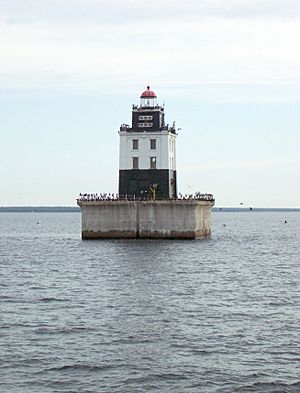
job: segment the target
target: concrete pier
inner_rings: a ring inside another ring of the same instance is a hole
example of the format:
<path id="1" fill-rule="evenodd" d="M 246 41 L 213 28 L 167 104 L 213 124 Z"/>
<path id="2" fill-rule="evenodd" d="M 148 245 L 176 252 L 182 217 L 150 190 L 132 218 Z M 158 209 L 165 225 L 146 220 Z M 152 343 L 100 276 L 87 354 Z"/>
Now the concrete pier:
<path id="1" fill-rule="evenodd" d="M 128 201 L 124 200 L 104 201 L 90 201 L 78 200 L 77 203 L 81 208 L 82 212 L 82 239 L 125 238 L 172 239 L 196 239 L 210 236 L 211 232 L 211 209 L 215 201 L 207 201 L 192 199 L 190 200 L 164 200 Z"/>

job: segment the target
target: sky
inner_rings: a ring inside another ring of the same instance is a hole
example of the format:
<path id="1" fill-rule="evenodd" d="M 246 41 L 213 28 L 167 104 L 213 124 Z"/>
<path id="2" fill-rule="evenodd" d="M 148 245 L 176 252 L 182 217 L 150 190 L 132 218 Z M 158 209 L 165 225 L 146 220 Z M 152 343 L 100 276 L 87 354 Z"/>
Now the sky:
<path id="1" fill-rule="evenodd" d="M 119 127 L 121 123 L 131 124 L 131 104 L 138 104 L 140 94 L 149 84 L 156 93 L 160 104 L 164 104 L 168 124 L 175 121 L 178 128 L 177 147 L 177 174 L 179 191 L 183 193 L 196 191 L 214 193 L 217 206 L 233 206 L 270 207 L 300 207 L 300 49 L 300 0 L 111 0 L 0 0 L 0 206 L 43 206 L 73 206 L 79 193 L 118 192 Z"/>

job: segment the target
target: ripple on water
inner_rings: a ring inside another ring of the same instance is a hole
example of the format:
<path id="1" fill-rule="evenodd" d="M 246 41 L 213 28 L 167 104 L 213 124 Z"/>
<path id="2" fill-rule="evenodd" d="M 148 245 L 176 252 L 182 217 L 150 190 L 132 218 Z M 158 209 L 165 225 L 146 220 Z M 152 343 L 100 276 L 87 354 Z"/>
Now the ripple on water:
<path id="1" fill-rule="evenodd" d="M 1 309 L 0 330 L 0 390 L 4 392 L 69 392 L 182 392 L 197 393 L 268 392 L 300 392 L 299 371 L 299 272 L 300 226 L 299 213 L 213 213 L 213 237 L 200 241 L 176 241 L 114 240 L 85 242 L 80 240 L 80 215 L 75 213 L 61 214 L 3 214 L 0 218 L 1 287 L 0 300 Z M 290 225 L 281 226 L 286 217 Z"/>

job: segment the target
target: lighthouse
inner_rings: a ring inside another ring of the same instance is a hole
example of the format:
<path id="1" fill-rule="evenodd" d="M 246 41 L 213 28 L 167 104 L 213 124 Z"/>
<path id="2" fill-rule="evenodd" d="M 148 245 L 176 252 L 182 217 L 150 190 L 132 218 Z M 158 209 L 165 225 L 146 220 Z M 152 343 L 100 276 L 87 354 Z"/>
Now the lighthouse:
<path id="1" fill-rule="evenodd" d="M 147 85 L 147 89 L 140 94 L 140 104 L 132 107 L 132 125 L 122 124 L 119 131 L 120 140 L 119 149 L 119 196 L 132 196 L 143 199 L 152 199 L 154 196 L 159 199 L 177 199 L 176 159 L 176 138 L 177 134 L 174 121 L 171 127 L 165 123 L 165 113 L 164 106 L 157 105 L 157 95 Z"/>
<path id="2" fill-rule="evenodd" d="M 210 236 L 211 232 L 211 209 L 214 204 L 213 194 L 202 194 L 198 192 L 193 195 L 177 197 L 176 156 L 176 133 L 175 121 L 170 127 L 165 121 L 165 113 L 164 106 L 157 105 L 157 95 L 147 86 L 140 96 L 140 104 L 132 106 L 132 125 L 122 124 L 119 130 L 119 194 L 112 193 L 80 194 L 77 203 L 82 213 L 82 239 L 101 239 L 106 238 L 117 239 L 121 238 L 144 239 L 195 239 Z"/>

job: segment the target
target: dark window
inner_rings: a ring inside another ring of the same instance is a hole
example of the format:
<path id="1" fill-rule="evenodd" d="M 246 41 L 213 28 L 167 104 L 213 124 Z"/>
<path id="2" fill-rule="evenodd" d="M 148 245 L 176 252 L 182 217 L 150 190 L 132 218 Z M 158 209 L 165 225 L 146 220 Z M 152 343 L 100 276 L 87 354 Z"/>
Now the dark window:
<path id="1" fill-rule="evenodd" d="M 139 146 L 139 145 L 138 141 L 139 143 L 138 139 L 133 139 L 133 148 L 134 150 L 138 150 Z"/>
<path id="2" fill-rule="evenodd" d="M 150 139 L 150 149 L 155 150 L 156 148 L 156 139 Z"/>
<path id="3" fill-rule="evenodd" d="M 150 169 L 156 169 L 156 157 L 150 157 Z"/>
<path id="4" fill-rule="evenodd" d="M 139 158 L 137 157 L 133 157 L 132 160 L 132 168 L 135 169 L 139 169 Z"/>

